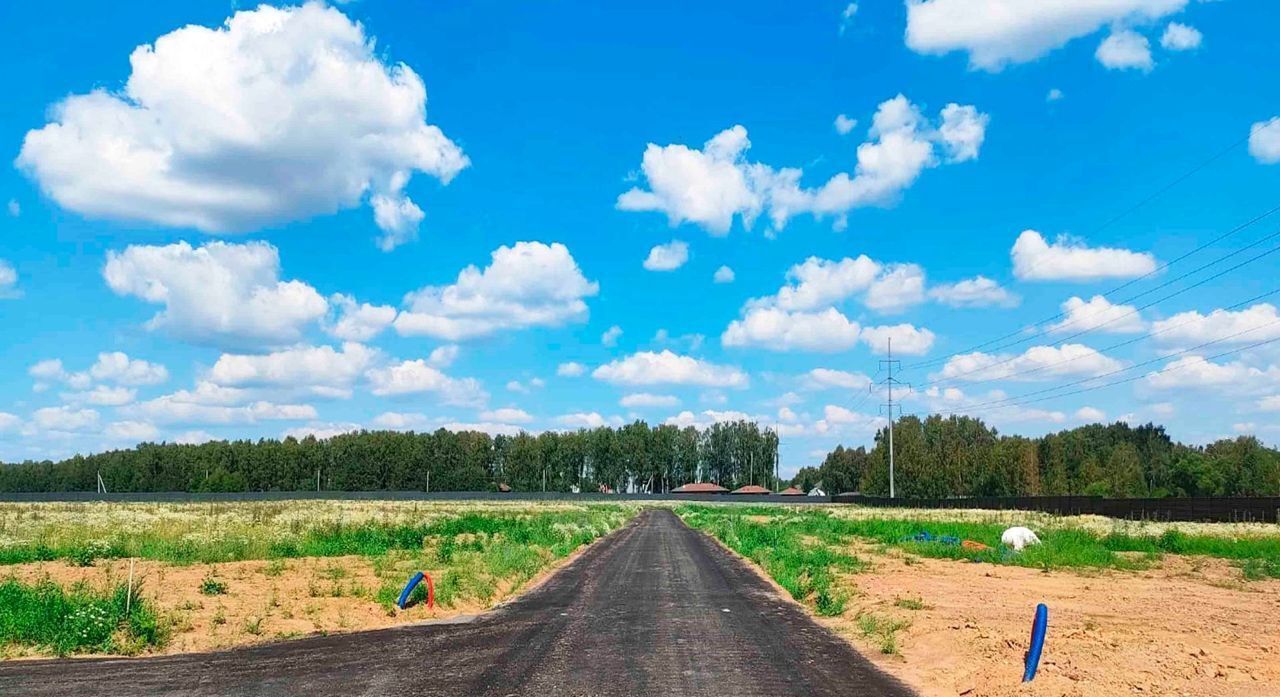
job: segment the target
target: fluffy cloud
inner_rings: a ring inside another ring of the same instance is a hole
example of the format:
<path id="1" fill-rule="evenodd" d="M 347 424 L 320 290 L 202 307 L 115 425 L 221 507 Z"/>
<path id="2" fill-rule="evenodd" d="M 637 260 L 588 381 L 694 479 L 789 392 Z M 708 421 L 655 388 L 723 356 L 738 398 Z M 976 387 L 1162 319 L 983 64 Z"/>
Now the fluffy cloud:
<path id="1" fill-rule="evenodd" d="M 1131 20 L 1138 21 L 1158 19 L 1181 11 L 1189 0 L 1040 0 L 1033 2 L 1022 0 L 907 0 L 906 46 L 919 53 L 940 55 L 955 51 L 967 51 L 971 68 L 995 72 L 1010 64 L 1032 61 L 1064 45 L 1073 39 L 1089 35 L 1106 25 Z"/>
<path id="2" fill-rule="evenodd" d="M 882 264 L 864 255 L 854 258 L 844 258 L 837 261 L 811 257 L 789 269 L 786 275 L 788 282 L 775 295 L 752 300 L 747 307 L 775 307 L 785 310 L 812 310 L 838 304 L 857 294 L 868 308 L 887 313 L 901 311 L 924 300 L 925 275 L 922 268 L 914 264 Z"/>
<path id="3" fill-rule="evenodd" d="M 330 346 L 301 346 L 262 355 L 222 354 L 209 372 L 209 380 L 219 385 L 239 387 L 269 386 L 296 389 L 307 389 L 324 396 L 349 396 L 351 387 L 380 357 L 380 351 L 354 342 L 346 342 L 339 351 Z"/>
<path id="4" fill-rule="evenodd" d="M 1147 328 L 1136 307 L 1131 305 L 1113 304 L 1101 295 L 1096 295 L 1087 301 L 1079 297 L 1071 297 L 1061 305 L 1063 320 L 1049 327 L 1049 331 L 1056 333 L 1074 333 L 1086 331 L 1121 334 L 1142 332 Z"/>
<path id="5" fill-rule="evenodd" d="M 387 249 L 413 236 L 423 213 L 403 192 L 413 172 L 423 172 L 446 183 L 469 163 L 462 151 L 425 118 L 426 90 L 420 77 L 405 64 L 386 65 L 359 24 L 320 2 L 289 8 L 262 7 L 236 13 L 217 29 L 190 25 L 159 37 L 152 45 L 137 46 L 130 57 L 132 72 L 119 95 L 101 89 L 63 99 L 53 110 L 53 122 L 27 133 L 17 162 L 58 204 L 87 216 L 220 232 L 249 230 L 332 213 L 370 200 L 384 235 L 380 244 Z"/>
<path id="6" fill-rule="evenodd" d="M 679 240 L 674 240 L 667 244 L 654 246 L 643 263 L 643 268 L 650 271 L 669 271 L 674 270 L 685 264 L 689 258 L 688 251 L 688 244 Z"/>
<path id="7" fill-rule="evenodd" d="M 447 286 L 428 286 L 405 296 L 406 308 L 393 323 L 398 333 L 409 336 L 424 335 L 454 341 L 489 335 L 504 329 L 517 329 L 538 326 L 556 326 L 585 319 L 589 311 L 583 298 L 593 296 L 600 290 L 597 283 L 588 281 L 565 246 L 559 243 L 518 242 L 511 246 L 502 246 L 492 252 L 490 265 L 482 270 L 471 264 L 460 272 L 455 283 Z"/>
<path id="8" fill-rule="evenodd" d="M 313 406 L 304 404 L 282 404 L 261 400 L 248 402 L 248 392 L 239 389 L 223 387 L 207 382 L 201 382 L 192 390 L 182 390 L 125 408 L 127 414 L 155 423 L 220 424 L 249 424 L 263 421 L 315 419 L 317 414 Z"/>
<path id="9" fill-rule="evenodd" d="M 1250 343 L 1280 337 L 1280 314 L 1275 306 L 1268 303 L 1260 303 L 1242 310 L 1236 311 L 1217 309 L 1206 315 L 1193 311 L 1178 313 L 1164 320 L 1154 321 L 1152 335 L 1157 341 L 1167 344 L 1192 346 L 1209 342 Z"/>
<path id="10" fill-rule="evenodd" d="M 806 389 L 815 390 L 822 390 L 836 388 L 850 390 L 866 390 L 871 383 L 870 378 L 863 374 L 824 368 L 816 368 L 803 375 L 800 382 Z"/>
<path id="11" fill-rule="evenodd" d="M 22 419 L 16 415 L 5 412 L 0 412 L 0 433 L 5 433 L 18 431 L 22 427 L 23 423 Z"/>
<path id="12" fill-rule="evenodd" d="M 1095 52 L 1096 59 L 1104 66 L 1110 69 L 1136 69 L 1149 72 L 1154 65 L 1148 40 L 1147 38 L 1129 29 L 1115 30 L 1102 41 Z"/>
<path id="13" fill-rule="evenodd" d="M 925 275 L 922 268 L 914 264 L 891 264 L 886 266 L 868 288 L 863 300 L 867 307 L 882 313 L 898 313 L 922 302 L 925 297 Z"/>
<path id="14" fill-rule="evenodd" d="M 303 426 L 286 429 L 281 434 L 281 438 L 292 438 L 300 440 L 310 437 L 320 440 L 327 440 L 334 437 L 363 430 L 363 427 L 359 424 L 348 422 L 312 422 Z"/>
<path id="15" fill-rule="evenodd" d="M 834 121 L 833 125 L 836 131 L 841 135 L 846 135 L 852 131 L 857 125 L 857 120 L 849 117 L 842 113 L 837 115 Z"/>
<path id="16" fill-rule="evenodd" d="M 533 417 L 522 409 L 509 407 L 481 412 L 479 416 L 483 420 L 488 421 L 512 423 L 527 423 L 533 421 Z"/>
<path id="17" fill-rule="evenodd" d="M 557 375 L 567 377 L 577 377 L 583 375 L 586 371 L 586 366 L 577 362 L 566 362 L 558 365 L 557 370 Z"/>
<path id="18" fill-rule="evenodd" d="M 697 150 L 681 144 L 663 146 L 648 144 L 640 167 L 647 190 L 635 186 L 617 199 L 619 210 L 663 212 L 672 226 L 687 222 L 697 224 L 715 235 L 727 234 L 736 215 L 749 230 L 758 216 L 767 211 L 775 230 L 783 229 L 790 218 L 807 213 L 819 217 L 833 217 L 837 228 L 843 229 L 848 212 L 859 207 L 892 205 L 926 168 L 976 159 L 983 141 L 988 118 L 972 106 L 949 104 L 942 109 L 937 122 L 929 122 L 905 96 L 899 95 L 880 104 L 868 132 L 868 139 L 857 148 L 853 174 L 840 172 L 820 187 L 808 189 L 799 185 L 803 172 L 797 168 L 777 168 L 745 159 L 751 144 L 746 129 L 739 124 L 717 134 Z"/>
<path id="19" fill-rule="evenodd" d="M 1192 50 L 1198 48 L 1202 41 L 1202 34 L 1193 27 L 1172 21 L 1167 27 L 1161 38 L 1161 46 L 1167 50 L 1178 51 Z"/>
<path id="20" fill-rule="evenodd" d="M 654 408 L 658 407 L 671 408 L 679 405 L 680 400 L 674 396 L 668 395 L 662 395 L 647 393 L 632 393 L 624 396 L 619 402 L 621 406 L 628 408 Z"/>
<path id="21" fill-rule="evenodd" d="M 556 422 L 565 426 L 581 428 L 597 428 L 605 426 L 615 422 L 617 420 L 608 420 L 597 412 L 577 412 L 563 415 L 556 417 Z"/>
<path id="22" fill-rule="evenodd" d="M 929 297 L 943 304 L 953 307 L 1013 307 L 1020 303 L 1020 298 L 999 285 L 996 281 L 980 275 L 970 279 L 966 279 L 950 284 L 943 284 L 935 286 L 929 290 Z"/>
<path id="23" fill-rule="evenodd" d="M 99 419 L 99 413 L 92 409 L 80 409 L 72 407 L 61 406 L 37 409 L 32 415 L 32 422 L 39 430 L 60 433 L 70 433 L 92 431 L 98 429 Z"/>
<path id="24" fill-rule="evenodd" d="M 330 298 L 331 316 L 325 321 L 325 331 L 333 337 L 346 341 L 369 341 L 391 326 L 397 315 L 396 308 L 389 306 L 381 306 L 358 302 L 350 296 L 342 294 L 335 294 Z"/>
<path id="25" fill-rule="evenodd" d="M 869 326 L 862 329 L 860 339 L 875 353 L 884 354 L 887 350 L 889 340 L 892 339 L 892 347 L 894 355 L 923 355 L 930 350 L 935 339 L 934 332 L 905 323 L 891 326 Z"/>
<path id="26" fill-rule="evenodd" d="M 1020 234 L 1011 250 L 1014 274 L 1019 280 L 1042 281 L 1091 281 L 1109 278 L 1128 278 L 1141 276 L 1156 270 L 1156 260 L 1153 255 L 1118 248 L 1088 247 L 1081 241 L 1060 235 L 1051 245 L 1036 230 L 1026 230 Z"/>
<path id="27" fill-rule="evenodd" d="M 796 350 L 826 352 L 836 352 L 851 349 L 856 343 L 860 334 L 860 326 L 832 307 L 820 312 L 792 312 L 777 308 L 759 307 L 747 311 L 741 319 L 732 321 L 721 336 L 721 343 L 727 347 L 740 347 L 755 346 L 776 351 L 789 351 Z"/>
<path id="28" fill-rule="evenodd" d="M 17 289 L 18 275 L 13 266 L 5 260 L 0 259 L 0 299 L 9 299 L 19 297 L 20 293 Z"/>
<path id="29" fill-rule="evenodd" d="M 623 330 L 618 325 L 613 325 L 601 334 L 601 344 L 607 347 L 612 347 L 616 346 L 618 338 L 623 334 Z"/>
<path id="30" fill-rule="evenodd" d="M 751 415 L 738 411 L 728 411 L 706 410 L 699 414 L 686 410 L 674 416 L 667 418 L 663 423 L 667 425 L 672 425 L 682 428 L 693 426 L 699 428 L 705 428 L 714 423 L 721 423 L 754 420 Z"/>
<path id="31" fill-rule="evenodd" d="M 1154 389 L 1182 389 L 1213 388 L 1229 394 L 1244 394 L 1268 391 L 1280 384 L 1280 366 L 1271 366 L 1265 369 L 1251 366 L 1239 361 L 1227 363 L 1215 363 L 1199 355 L 1187 355 L 1170 362 L 1157 371 L 1149 372 L 1144 379 L 1144 383 Z"/>
<path id="32" fill-rule="evenodd" d="M 665 350 L 661 352 L 639 352 L 597 367 L 591 375 L 596 379 L 616 384 L 631 385 L 678 384 L 712 387 L 747 387 L 749 380 L 747 374 L 735 367 L 711 363 L 706 361 Z"/>
<path id="33" fill-rule="evenodd" d="M 433 393 L 439 396 L 441 403 L 462 406 L 479 406 L 487 402 L 488 396 L 478 381 L 470 378 L 456 379 L 448 376 L 421 359 L 404 361 L 400 363 L 367 371 L 366 376 L 372 387 L 373 394 L 380 396 L 394 396 L 423 393 Z"/>
<path id="34" fill-rule="evenodd" d="M 125 385 L 155 385 L 165 382 L 168 378 L 168 372 L 165 366 L 139 359 L 133 359 L 123 352 L 99 353 L 96 363 L 89 369 L 89 374 L 94 380 L 114 382 Z"/>
<path id="35" fill-rule="evenodd" d="M 263 241 L 240 244 L 213 242 L 197 249 L 181 242 L 165 246 L 130 246 L 122 252 L 109 252 L 103 273 L 109 287 L 118 295 L 130 295 L 165 307 L 146 324 L 148 329 L 159 329 L 185 341 L 223 346 L 276 345 L 298 341 L 305 327 L 324 315 L 328 303 L 311 286 L 299 281 L 281 281 L 278 251 Z"/>
<path id="36" fill-rule="evenodd" d="M 48 389 L 50 382 L 58 382 L 66 384 L 74 389 L 87 389 L 93 381 L 87 372 L 72 373 L 65 370 L 61 359 L 47 359 L 37 362 L 28 369 L 28 374 L 37 380 L 34 387 L 35 391 L 40 392 Z"/>
<path id="37" fill-rule="evenodd" d="M 735 271 L 726 265 L 722 265 L 714 272 L 713 281 L 718 284 L 732 283 L 735 279 Z"/>
<path id="38" fill-rule="evenodd" d="M 1084 406 L 1075 411 L 1073 416 L 1080 421 L 1100 423 L 1105 421 L 1107 415 L 1103 411 L 1094 407 Z"/>
<path id="39" fill-rule="evenodd" d="M 448 344 L 436 348 L 432 350 L 428 357 L 428 363 L 434 367 L 443 368 L 448 367 L 453 364 L 456 360 L 460 352 L 460 347 L 455 344 Z"/>
<path id="40" fill-rule="evenodd" d="M 140 421 L 117 421 L 107 425 L 104 431 L 104 435 L 113 440 L 135 443 L 147 441 L 153 441 L 159 436 L 159 430 L 152 424 Z"/>
<path id="41" fill-rule="evenodd" d="M 113 387 L 100 384 L 91 390 L 72 393 L 65 393 L 61 396 L 69 402 L 78 403 L 85 403 L 97 406 L 120 406 L 132 403 L 136 397 L 137 390 L 124 387 Z"/>
<path id="42" fill-rule="evenodd" d="M 412 430 L 424 431 L 429 430 L 430 420 L 425 414 L 417 413 L 384 412 L 373 419 L 371 424 L 380 429 L 403 431 Z"/>
<path id="43" fill-rule="evenodd" d="M 1273 164 L 1280 163 L 1280 116 L 1272 118 L 1268 121 L 1254 123 L 1251 128 L 1248 144 L 1250 154 L 1259 162 L 1265 164 Z"/>
<path id="44" fill-rule="evenodd" d="M 1275 395 L 1263 398 L 1258 401 L 1257 406 L 1260 410 L 1267 411 L 1280 411 L 1280 395 Z"/>
<path id="45" fill-rule="evenodd" d="M 1063 377 L 1100 375 L 1120 369 L 1124 364 L 1087 346 L 1076 344 L 1064 344 L 1058 347 L 1048 346 L 1034 346 L 1019 355 L 990 354 L 979 352 L 955 356 L 948 360 L 937 377 L 970 381 L 1006 380 L 1051 380 Z"/>

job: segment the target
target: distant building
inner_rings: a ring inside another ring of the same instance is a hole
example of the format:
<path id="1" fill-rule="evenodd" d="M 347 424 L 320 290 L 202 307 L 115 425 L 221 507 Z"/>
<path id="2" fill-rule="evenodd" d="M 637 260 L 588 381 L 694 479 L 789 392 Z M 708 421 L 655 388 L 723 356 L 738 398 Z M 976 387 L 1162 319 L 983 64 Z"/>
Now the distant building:
<path id="1" fill-rule="evenodd" d="M 816 497 L 820 497 L 827 496 L 826 492 L 820 488 L 815 486 L 808 492 L 808 496 Z"/>
<path id="2" fill-rule="evenodd" d="M 780 492 L 779 491 L 780 495 L 789 496 L 803 496 L 804 492 L 800 489 L 794 486 L 790 486 Z"/>
<path id="3" fill-rule="evenodd" d="M 758 485 L 747 485 L 732 491 L 731 494 L 736 495 L 767 495 L 773 492 L 768 489 Z"/>
<path id="4" fill-rule="evenodd" d="M 721 494 L 728 493 L 728 489 L 713 483 L 689 483 L 673 489 L 671 493 L 678 494 Z"/>

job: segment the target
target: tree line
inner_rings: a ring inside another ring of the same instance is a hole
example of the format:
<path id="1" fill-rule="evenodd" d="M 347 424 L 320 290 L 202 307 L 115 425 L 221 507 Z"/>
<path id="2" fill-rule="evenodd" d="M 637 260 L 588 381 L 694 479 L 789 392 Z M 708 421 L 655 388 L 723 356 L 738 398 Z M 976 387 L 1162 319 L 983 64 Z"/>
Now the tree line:
<path id="1" fill-rule="evenodd" d="M 315 437 L 207 442 L 200 444 L 144 443 L 132 448 L 61 460 L 0 464 L 0 492 L 96 491 L 99 474 L 109 492 L 178 491 L 202 492 L 331 490 L 340 491 L 399 490 L 438 491 L 481 491 L 504 487 L 524 491 L 577 491 L 664 492 L 689 482 L 715 482 L 731 489 L 753 483 L 776 488 L 777 434 L 750 422 L 717 423 L 703 429 L 637 422 L 617 428 L 605 427 L 568 432 L 490 436 L 482 432 L 438 430 L 434 432 L 362 431 L 320 440 Z"/>
<path id="2" fill-rule="evenodd" d="M 1089 495 L 1123 497 L 1210 496 L 1280 496 L 1280 452 L 1249 436 L 1220 440 L 1206 446 L 1192 446 L 1174 442 L 1162 427 L 1150 423 L 1133 427 L 1126 423 L 1092 424 L 1039 437 L 1005 436 L 973 417 L 932 415 L 925 418 L 904 415 L 894 425 L 894 493 L 904 498 L 937 498 L 963 496 Z M 889 495 L 888 437 L 886 427 L 877 434 L 872 449 L 836 447 L 819 466 L 802 468 L 792 482 L 806 490 L 818 485 L 829 494 L 858 491 L 868 495 Z"/>

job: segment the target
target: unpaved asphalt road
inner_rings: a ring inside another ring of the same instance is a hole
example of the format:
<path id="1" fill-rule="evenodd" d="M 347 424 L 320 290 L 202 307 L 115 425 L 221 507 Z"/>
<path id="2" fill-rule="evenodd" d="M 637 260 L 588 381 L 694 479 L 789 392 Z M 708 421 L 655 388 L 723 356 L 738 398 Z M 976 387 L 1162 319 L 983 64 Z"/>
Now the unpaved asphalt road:
<path id="1" fill-rule="evenodd" d="M 0 695 L 83 697 L 93 695 L 291 695 L 306 696 L 393 695 L 622 697 L 651 695 L 895 697 L 913 692 L 876 669 L 841 640 L 811 620 L 738 559 L 666 510 L 650 510 L 596 544 L 542 585 L 509 604 L 470 623 L 422 625 L 288 641 L 212 653 L 136 659 L 12 661 L 0 664 Z"/>

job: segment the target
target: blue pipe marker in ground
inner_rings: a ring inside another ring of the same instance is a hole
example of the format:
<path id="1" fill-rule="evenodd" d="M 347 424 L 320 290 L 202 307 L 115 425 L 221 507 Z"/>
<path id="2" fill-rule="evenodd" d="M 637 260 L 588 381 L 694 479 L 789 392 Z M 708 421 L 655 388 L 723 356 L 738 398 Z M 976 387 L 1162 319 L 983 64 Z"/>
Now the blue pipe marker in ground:
<path id="1" fill-rule="evenodd" d="M 1035 677 L 1040 659 L 1047 630 L 1047 622 L 1048 610 L 1046 605 L 1042 603 L 1037 605 L 1032 630 L 1030 647 L 1026 654 L 1023 682 L 1031 682 Z"/>
<path id="2" fill-rule="evenodd" d="M 405 609 L 407 603 L 411 593 L 418 584 L 422 581 L 424 575 L 420 570 L 410 579 L 402 591 L 397 602 L 397 606 L 401 609 Z"/>

